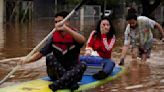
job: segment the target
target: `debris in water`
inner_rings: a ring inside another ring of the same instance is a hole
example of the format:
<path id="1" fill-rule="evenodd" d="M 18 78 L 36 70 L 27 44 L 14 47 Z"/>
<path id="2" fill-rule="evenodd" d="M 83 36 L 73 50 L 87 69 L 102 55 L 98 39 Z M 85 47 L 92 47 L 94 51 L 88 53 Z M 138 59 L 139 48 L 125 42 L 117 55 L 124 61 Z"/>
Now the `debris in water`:
<path id="1" fill-rule="evenodd" d="M 12 75 L 8 78 L 12 78 L 16 76 L 15 75 Z"/>
<path id="2" fill-rule="evenodd" d="M 164 79 L 163 78 L 160 82 L 160 83 L 164 83 Z"/>
<path id="3" fill-rule="evenodd" d="M 129 86 L 124 89 L 130 90 L 128 89 L 134 89 L 144 87 L 143 85 L 135 85 L 133 86 Z"/>

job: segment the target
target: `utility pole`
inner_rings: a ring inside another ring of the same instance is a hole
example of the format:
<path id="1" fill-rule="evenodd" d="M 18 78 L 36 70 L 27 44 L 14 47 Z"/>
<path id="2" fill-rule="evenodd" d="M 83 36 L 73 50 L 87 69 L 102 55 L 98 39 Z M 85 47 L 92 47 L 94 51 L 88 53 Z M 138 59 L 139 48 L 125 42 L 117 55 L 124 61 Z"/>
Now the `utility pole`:
<path id="1" fill-rule="evenodd" d="M 4 11 L 4 0 L 0 0 L 0 24 L 3 23 Z"/>
<path id="2" fill-rule="evenodd" d="M 106 4 L 106 0 L 104 0 L 103 5 L 103 11 L 101 15 L 101 16 L 105 16 Z M 102 6 L 102 5 L 101 4 L 101 6 Z"/>
<path id="3" fill-rule="evenodd" d="M 80 31 L 83 31 L 84 29 L 84 7 L 80 9 Z"/>
<path id="4" fill-rule="evenodd" d="M 55 1 L 55 13 L 57 13 L 57 7 L 58 9 L 57 5 L 58 1 L 56 0 Z"/>
<path id="5" fill-rule="evenodd" d="M 4 36 L 3 23 L 4 19 L 3 21 L 4 15 L 4 3 L 5 5 L 4 0 L 0 0 L 0 38 L 1 42 L 0 43 L 0 47 L 4 47 Z"/>

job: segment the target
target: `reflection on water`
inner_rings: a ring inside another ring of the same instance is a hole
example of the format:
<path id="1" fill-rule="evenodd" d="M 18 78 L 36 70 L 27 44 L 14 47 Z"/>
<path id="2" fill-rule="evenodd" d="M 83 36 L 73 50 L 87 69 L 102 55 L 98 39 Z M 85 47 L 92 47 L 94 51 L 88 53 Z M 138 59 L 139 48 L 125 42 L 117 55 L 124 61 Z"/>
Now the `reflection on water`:
<path id="1" fill-rule="evenodd" d="M 2 30 L 0 31 L 2 36 L 0 37 L 3 39 L 0 39 L 0 50 L 1 54 L 0 55 L 0 59 L 10 58 L 15 57 L 24 56 L 22 55 L 27 55 L 30 50 L 34 47 L 51 31 L 52 27 L 50 25 L 50 21 L 39 21 L 35 23 L 24 24 L 20 24 L 8 23 L 2 26 L 1 27 Z M 42 25 L 38 24 L 41 22 L 42 22 Z"/>
<path id="2" fill-rule="evenodd" d="M 143 63 L 138 60 L 136 61 L 132 60 L 129 56 L 126 59 L 126 73 L 116 80 L 110 82 L 101 86 L 87 91 L 88 92 L 164 92 L 164 62 L 163 63 L 164 59 L 163 57 L 164 53 L 164 44 L 159 44 L 155 45 L 150 58 L 147 63 Z M 28 54 L 30 50 L 34 47 L 49 33 L 52 28 L 52 23 L 49 21 L 38 21 L 38 22 L 30 24 L 23 24 L 19 25 L 15 24 L 7 24 L 3 26 L 1 24 L 0 29 L 0 79 L 2 79 L 7 73 L 7 72 L 11 71 L 12 67 L 16 66 L 16 63 L 17 59 L 1 60 L 3 59 L 23 56 Z M 0 86 L 1 87 L 8 85 L 10 85 L 13 83 L 30 80 L 38 78 L 42 76 L 46 76 L 46 72 L 44 58 L 39 61 L 38 62 L 25 65 L 19 69 L 18 70 L 7 82 Z M 115 51 L 113 55 L 114 59 L 117 63 L 119 61 L 120 53 L 120 47 L 119 47 L 114 50 Z M 42 22 L 41 24 L 39 23 Z"/>

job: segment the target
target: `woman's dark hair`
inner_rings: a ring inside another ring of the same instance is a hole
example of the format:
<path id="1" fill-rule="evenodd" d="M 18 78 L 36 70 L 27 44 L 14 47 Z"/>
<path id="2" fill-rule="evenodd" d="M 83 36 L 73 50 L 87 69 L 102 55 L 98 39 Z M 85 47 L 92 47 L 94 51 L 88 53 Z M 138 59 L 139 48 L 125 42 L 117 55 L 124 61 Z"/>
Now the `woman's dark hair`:
<path id="1" fill-rule="evenodd" d="M 96 27 L 96 31 L 95 36 L 97 37 L 101 37 L 100 25 L 103 20 L 107 20 L 110 24 L 110 30 L 107 34 L 107 39 L 110 38 L 114 37 L 112 36 L 115 35 L 115 31 L 111 21 L 109 17 L 103 17 L 103 19 L 102 17 L 100 21 L 99 19 L 97 26 Z"/>

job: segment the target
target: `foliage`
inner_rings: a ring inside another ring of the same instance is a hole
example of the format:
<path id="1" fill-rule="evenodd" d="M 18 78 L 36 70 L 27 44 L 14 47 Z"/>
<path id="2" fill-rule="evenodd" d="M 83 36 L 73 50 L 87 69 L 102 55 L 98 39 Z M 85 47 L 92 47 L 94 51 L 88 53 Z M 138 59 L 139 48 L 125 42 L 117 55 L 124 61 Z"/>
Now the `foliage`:
<path id="1" fill-rule="evenodd" d="M 71 5 L 75 5 L 81 2 L 83 0 L 66 0 L 66 3 Z"/>

